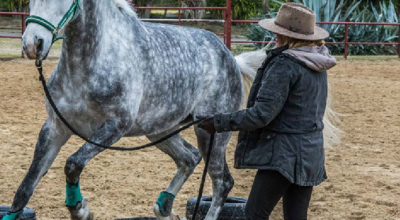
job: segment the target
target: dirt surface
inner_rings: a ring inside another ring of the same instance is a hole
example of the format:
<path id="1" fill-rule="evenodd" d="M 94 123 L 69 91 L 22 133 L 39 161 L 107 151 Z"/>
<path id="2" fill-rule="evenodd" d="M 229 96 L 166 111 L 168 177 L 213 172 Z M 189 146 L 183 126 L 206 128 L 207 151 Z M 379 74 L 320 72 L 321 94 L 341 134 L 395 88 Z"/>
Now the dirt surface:
<path id="1" fill-rule="evenodd" d="M 327 151 L 327 167 L 329 180 L 315 188 L 310 209 L 310 219 L 348 219 L 352 220 L 365 219 L 385 219 L 389 220 L 400 219 L 400 84 L 400 61 L 342 61 L 329 74 L 334 93 L 336 110 L 342 114 L 342 128 L 346 133 L 342 145 Z M 108 220 L 120 217 L 145 216 L 152 216 L 152 207 L 159 194 L 167 185 L 175 172 L 175 165 L 171 159 L 155 148 L 132 153 L 107 151 L 92 160 L 83 172 L 81 182 L 84 197 L 89 199 L 90 206 L 97 219 L 104 219 Z M 34 148 L 39 131 L 46 117 L 44 106 L 44 98 L 33 62 L 19 59 L 10 61 L 0 61 L 0 149 L 1 153 L 0 166 L 0 205 L 10 205 L 16 190 L 27 171 L 33 156 Z M 38 219 L 68 219 L 68 212 L 64 205 L 65 197 L 65 178 L 63 170 L 66 159 L 84 143 L 74 137 L 64 147 L 52 167 L 37 188 L 28 206 L 37 210 Z M 235 147 L 236 135 L 229 145 L 227 158 L 236 183 L 230 196 L 247 197 L 253 180 L 254 171 L 233 169 L 233 155 Z M 186 201 L 197 194 L 203 165 L 201 164 L 176 198 L 175 209 L 179 215 L 184 216 Z M 119 144 L 125 146 L 132 146 L 145 143 L 147 139 L 141 137 L 122 140 Z M 273 214 L 273 220 L 283 219 L 281 205 L 278 205 Z M 56 64 L 56 60 L 45 63 L 45 71 L 48 75 Z M 195 143 L 195 136 L 191 130 L 183 134 L 189 142 Z M 208 180 L 205 194 L 210 194 L 211 190 L 210 181 Z"/>

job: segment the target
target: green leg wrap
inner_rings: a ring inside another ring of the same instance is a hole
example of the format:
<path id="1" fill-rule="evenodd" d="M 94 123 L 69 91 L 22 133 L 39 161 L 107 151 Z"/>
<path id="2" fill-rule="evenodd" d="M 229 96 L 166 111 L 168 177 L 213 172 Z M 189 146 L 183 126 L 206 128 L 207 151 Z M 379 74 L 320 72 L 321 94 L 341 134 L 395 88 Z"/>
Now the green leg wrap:
<path id="1" fill-rule="evenodd" d="M 15 220 L 17 216 L 21 213 L 23 213 L 23 210 L 20 211 L 12 213 L 9 213 L 2 217 L 2 220 Z"/>
<path id="2" fill-rule="evenodd" d="M 80 184 L 79 182 L 75 185 L 71 185 L 67 183 L 66 186 L 66 206 L 73 207 L 75 207 L 80 201 L 81 203 L 83 199 L 80 188 Z"/>
<path id="3" fill-rule="evenodd" d="M 167 217 L 171 214 L 172 210 L 172 208 L 175 197 L 174 195 L 165 191 L 162 191 L 157 201 L 157 205 L 158 205 L 162 216 Z"/>

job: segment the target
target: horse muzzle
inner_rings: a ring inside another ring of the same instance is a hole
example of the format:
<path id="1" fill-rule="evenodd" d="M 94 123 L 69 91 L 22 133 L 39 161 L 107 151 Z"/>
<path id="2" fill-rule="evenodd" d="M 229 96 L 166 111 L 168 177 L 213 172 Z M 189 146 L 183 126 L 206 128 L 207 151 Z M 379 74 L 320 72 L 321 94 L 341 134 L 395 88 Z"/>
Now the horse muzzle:
<path id="1" fill-rule="evenodd" d="M 48 41 L 52 42 L 51 41 L 51 34 L 50 37 L 46 37 L 39 34 L 29 33 L 27 28 L 27 30 L 25 33 L 22 38 L 22 44 L 23 50 L 27 57 L 28 58 L 34 60 L 44 60 L 47 56 L 48 53 L 50 49 L 50 45 L 51 45 Z M 49 35 L 48 33 L 45 34 Z"/>

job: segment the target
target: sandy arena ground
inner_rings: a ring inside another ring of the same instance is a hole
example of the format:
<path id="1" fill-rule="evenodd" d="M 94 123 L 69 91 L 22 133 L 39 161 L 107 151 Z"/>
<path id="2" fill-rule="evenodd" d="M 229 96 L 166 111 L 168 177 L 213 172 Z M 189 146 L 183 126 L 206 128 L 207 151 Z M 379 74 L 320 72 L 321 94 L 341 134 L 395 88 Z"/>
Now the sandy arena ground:
<path id="1" fill-rule="evenodd" d="M 342 61 L 330 73 L 330 80 L 333 87 L 336 110 L 342 114 L 342 128 L 346 133 L 342 145 L 327 151 L 327 168 L 330 180 L 315 188 L 309 214 L 312 220 L 344 219 L 353 220 L 368 219 L 372 220 L 385 219 L 389 220 L 400 219 L 400 74 L 400 61 Z M 91 209 L 95 214 L 96 219 L 110 220 L 115 218 L 152 215 L 152 207 L 159 194 L 167 185 L 175 172 L 175 165 L 170 158 L 155 148 L 132 153 L 107 151 L 92 160 L 83 173 L 81 183 L 84 196 L 89 199 Z M 0 205 L 10 205 L 14 194 L 28 169 L 32 158 L 37 137 L 42 124 L 46 117 L 44 106 L 44 98 L 33 62 L 18 59 L 10 61 L 0 61 Z M 63 170 L 66 159 L 84 143 L 74 137 L 64 147 L 47 175 L 43 178 L 29 204 L 33 208 L 37 211 L 38 219 L 68 219 L 68 212 L 64 205 L 65 197 L 65 178 Z M 247 197 L 253 180 L 254 171 L 233 169 L 233 155 L 235 147 L 236 135 L 229 145 L 227 156 L 236 184 L 230 196 Z M 197 194 L 203 165 L 201 164 L 176 198 L 175 211 L 181 216 L 185 216 L 185 205 L 187 200 Z M 147 139 L 142 137 L 122 140 L 119 144 L 126 146 L 132 146 L 146 143 Z M 273 214 L 273 220 L 282 220 L 282 209 L 279 204 Z M 191 130 L 183 134 L 190 142 L 195 143 L 195 136 Z M 56 64 L 56 61 L 47 62 L 45 71 L 48 75 Z M 208 179 L 206 190 L 206 195 L 211 193 L 211 185 Z"/>

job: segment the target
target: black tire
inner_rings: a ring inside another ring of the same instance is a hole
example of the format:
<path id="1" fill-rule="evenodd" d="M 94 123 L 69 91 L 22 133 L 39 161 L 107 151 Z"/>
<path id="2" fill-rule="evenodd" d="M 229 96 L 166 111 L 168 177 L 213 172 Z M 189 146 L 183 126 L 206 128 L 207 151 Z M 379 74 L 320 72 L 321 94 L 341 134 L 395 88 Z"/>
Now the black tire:
<path id="1" fill-rule="evenodd" d="M 219 216 L 218 220 L 245 220 L 245 208 L 247 201 L 247 199 L 231 197 L 228 197 L 224 206 Z M 211 204 L 212 200 L 211 195 L 202 197 L 197 216 L 196 215 L 196 220 L 203 220 L 206 216 Z M 186 216 L 188 220 L 192 220 L 192 218 L 195 207 L 197 201 L 197 197 L 194 197 L 187 202 L 186 212 Z"/>
<path id="2" fill-rule="evenodd" d="M 22 220 L 36 220 L 36 215 L 35 211 L 29 208 L 24 208 L 23 212 L 20 218 Z M 11 207 L 9 206 L 0 206 L 0 219 L 10 211 Z"/>
<path id="3" fill-rule="evenodd" d="M 115 220 L 157 220 L 157 218 L 151 217 L 138 217 L 136 218 L 131 218 L 117 219 Z"/>

